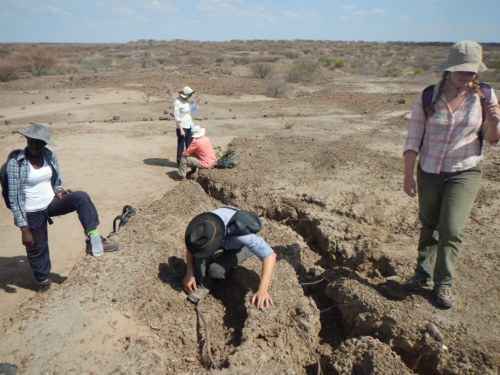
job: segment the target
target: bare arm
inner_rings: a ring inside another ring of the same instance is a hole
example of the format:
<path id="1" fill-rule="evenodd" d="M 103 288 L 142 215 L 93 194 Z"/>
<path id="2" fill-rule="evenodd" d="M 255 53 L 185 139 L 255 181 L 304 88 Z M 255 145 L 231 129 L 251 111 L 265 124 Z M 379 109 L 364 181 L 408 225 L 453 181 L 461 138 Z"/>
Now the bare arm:
<path id="1" fill-rule="evenodd" d="M 415 164 L 417 156 L 417 152 L 410 150 L 404 153 L 404 190 L 407 195 L 411 197 L 415 197 L 417 192 L 416 182 L 414 176 L 414 172 Z"/>
<path id="2" fill-rule="evenodd" d="M 254 294 L 251 300 L 252 304 L 259 308 L 265 308 L 269 307 L 274 304 L 271 297 L 269 293 L 269 289 L 274 271 L 276 260 L 276 253 L 273 253 L 265 257 L 262 262 L 262 271 L 261 278 L 258 291 Z"/>
<path id="3" fill-rule="evenodd" d="M 500 120 L 500 110 L 497 104 L 491 103 L 488 107 L 487 115 L 485 123 L 486 127 L 485 137 L 486 141 L 492 144 L 497 143 L 500 137 L 500 126 L 499 128 Z"/>
<path id="4" fill-rule="evenodd" d="M 186 273 L 183 279 L 183 287 L 186 292 L 194 292 L 197 288 L 196 279 L 195 281 L 194 272 L 194 261 L 192 255 L 188 252 L 190 251 L 186 251 Z"/>

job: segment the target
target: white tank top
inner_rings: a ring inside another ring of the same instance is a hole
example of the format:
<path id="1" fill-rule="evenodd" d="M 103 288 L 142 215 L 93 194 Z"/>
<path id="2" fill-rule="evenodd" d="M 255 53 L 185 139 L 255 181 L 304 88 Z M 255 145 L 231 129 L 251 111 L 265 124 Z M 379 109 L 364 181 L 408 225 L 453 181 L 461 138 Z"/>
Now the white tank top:
<path id="1" fill-rule="evenodd" d="M 43 167 L 36 169 L 29 163 L 30 170 L 29 170 L 27 182 L 25 190 L 26 196 L 26 212 L 37 212 L 46 209 L 51 202 L 55 195 L 51 185 L 52 169 L 44 158 Z"/>

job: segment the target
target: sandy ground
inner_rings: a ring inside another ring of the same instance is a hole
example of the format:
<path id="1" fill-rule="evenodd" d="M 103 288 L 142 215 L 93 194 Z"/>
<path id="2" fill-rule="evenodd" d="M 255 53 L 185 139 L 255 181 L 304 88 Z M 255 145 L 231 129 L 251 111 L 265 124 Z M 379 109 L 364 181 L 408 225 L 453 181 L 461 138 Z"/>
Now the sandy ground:
<path id="1" fill-rule="evenodd" d="M 334 86 L 308 86 L 305 94 L 287 99 L 269 99 L 252 89 L 239 95 L 223 96 L 221 87 L 237 86 L 235 82 L 194 80 L 192 85 L 204 93 L 196 121 L 206 129 L 215 147 L 239 149 L 243 162 L 233 170 L 202 171 L 192 181 L 174 182 L 175 139 L 173 122 L 158 119 L 169 114 L 170 101 L 158 97 L 146 104 L 142 91 L 119 84 L 93 88 L 71 88 L 28 91 L 11 87 L 0 95 L 0 115 L 11 123 L 0 127 L 0 155 L 25 144 L 23 137 L 15 132 L 35 120 L 50 126 L 66 187 L 88 191 L 101 214 L 101 232 L 106 236 L 125 203 L 137 207 L 137 213 L 114 238 L 121 243 L 121 251 L 95 259 L 85 254 L 83 234 L 74 215 L 56 219 L 49 233 L 55 284 L 52 291 L 37 295 L 18 232 L 7 209 L 0 207 L 1 271 L 0 311 L 4 328 L 0 334 L 0 370 L 23 374 L 190 374 L 194 373 L 247 374 L 312 374 L 321 366 L 324 374 L 440 374 L 497 373 L 500 365 L 498 314 L 499 286 L 498 231 L 499 153 L 488 149 L 481 190 L 466 233 L 467 248 L 460 263 L 457 307 L 449 311 L 436 308 L 430 291 L 413 295 L 402 290 L 401 281 L 412 273 L 418 229 L 416 202 L 403 194 L 401 150 L 413 98 L 423 86 L 422 82 L 339 76 Z M 192 215 L 224 203 L 255 210 L 266 220 L 262 234 L 279 256 L 272 291 L 276 306 L 262 313 L 247 302 L 258 281 L 260 263 L 253 259 L 236 270 L 228 286 L 220 285 L 202 307 L 210 327 L 216 369 L 210 370 L 202 343 L 207 341 L 206 332 L 180 288 L 184 267 L 183 232 Z"/>

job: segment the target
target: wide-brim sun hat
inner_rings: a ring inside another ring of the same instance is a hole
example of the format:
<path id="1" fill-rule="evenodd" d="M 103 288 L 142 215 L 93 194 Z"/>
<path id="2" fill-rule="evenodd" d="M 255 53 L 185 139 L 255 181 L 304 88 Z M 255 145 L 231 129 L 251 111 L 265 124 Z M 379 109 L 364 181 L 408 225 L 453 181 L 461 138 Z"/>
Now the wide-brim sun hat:
<path id="1" fill-rule="evenodd" d="M 195 216 L 188 225 L 185 234 L 185 243 L 189 252 L 194 258 L 203 259 L 210 257 L 218 250 L 222 247 L 225 235 L 225 226 L 221 218 L 212 212 L 206 212 Z"/>
<path id="2" fill-rule="evenodd" d="M 185 86 L 178 92 L 183 99 L 184 97 L 184 99 L 192 95 L 195 91 L 196 90 L 194 90 L 188 86 Z"/>
<path id="3" fill-rule="evenodd" d="M 447 60 L 441 67 L 444 71 L 455 72 L 460 71 L 464 71 L 478 73 L 486 71 L 487 69 L 486 65 L 482 61 L 482 48 L 480 44 L 474 41 L 465 40 L 456 43 L 450 48 Z"/>
<path id="4" fill-rule="evenodd" d="M 51 132 L 46 126 L 39 124 L 35 123 L 31 123 L 29 128 L 25 131 L 19 131 L 17 132 L 28 138 L 39 140 L 40 140 L 51 146 L 56 146 L 56 144 L 50 140 Z"/>
<path id="5" fill-rule="evenodd" d="M 192 128 L 192 137 L 195 138 L 199 138 L 205 135 L 206 129 L 201 127 L 197 125 Z"/>

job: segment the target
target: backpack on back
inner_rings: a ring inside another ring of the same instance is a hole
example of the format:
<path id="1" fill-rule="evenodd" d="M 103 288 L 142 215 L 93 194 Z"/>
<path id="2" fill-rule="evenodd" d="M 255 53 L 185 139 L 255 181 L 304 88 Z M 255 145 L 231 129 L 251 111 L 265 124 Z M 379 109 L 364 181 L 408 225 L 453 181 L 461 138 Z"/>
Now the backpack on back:
<path id="1" fill-rule="evenodd" d="M 239 153 L 236 151 L 228 151 L 219 158 L 216 163 L 215 168 L 224 169 L 229 168 L 233 168 L 239 163 L 240 157 Z"/>
<path id="2" fill-rule="evenodd" d="M 435 99 L 436 89 L 435 91 L 436 85 L 434 84 L 425 88 L 422 93 L 422 103 L 424 112 L 427 118 L 429 115 L 429 109 L 433 103 Z M 491 100 L 491 86 L 485 83 L 480 83 L 480 88 L 484 98 L 481 99 L 482 113 L 482 123 L 485 121 L 487 114 L 487 105 Z M 482 124 L 478 135 L 480 143 L 480 150 L 482 147 L 483 141 Z M 422 135 L 422 141 L 420 147 L 422 147 L 423 139 Z M 424 135 L 425 133 L 425 127 L 424 129 Z"/>
<path id="3" fill-rule="evenodd" d="M 244 235 L 255 234 L 259 232 L 262 228 L 262 222 L 258 214 L 254 212 L 240 209 L 236 208 L 236 207 L 224 205 L 222 208 L 230 209 L 236 211 L 234 215 L 230 218 L 226 226 L 226 236 L 240 236 Z"/>
<path id="4" fill-rule="evenodd" d="M 0 179 L 2 191 L 2 195 L 6 206 L 9 209 L 11 209 L 9 199 L 9 189 L 8 185 L 7 166 L 8 161 L 12 158 L 16 156 L 22 150 L 14 150 L 9 153 L 7 160 L 4 164 L 3 163 L 0 169 Z"/>

